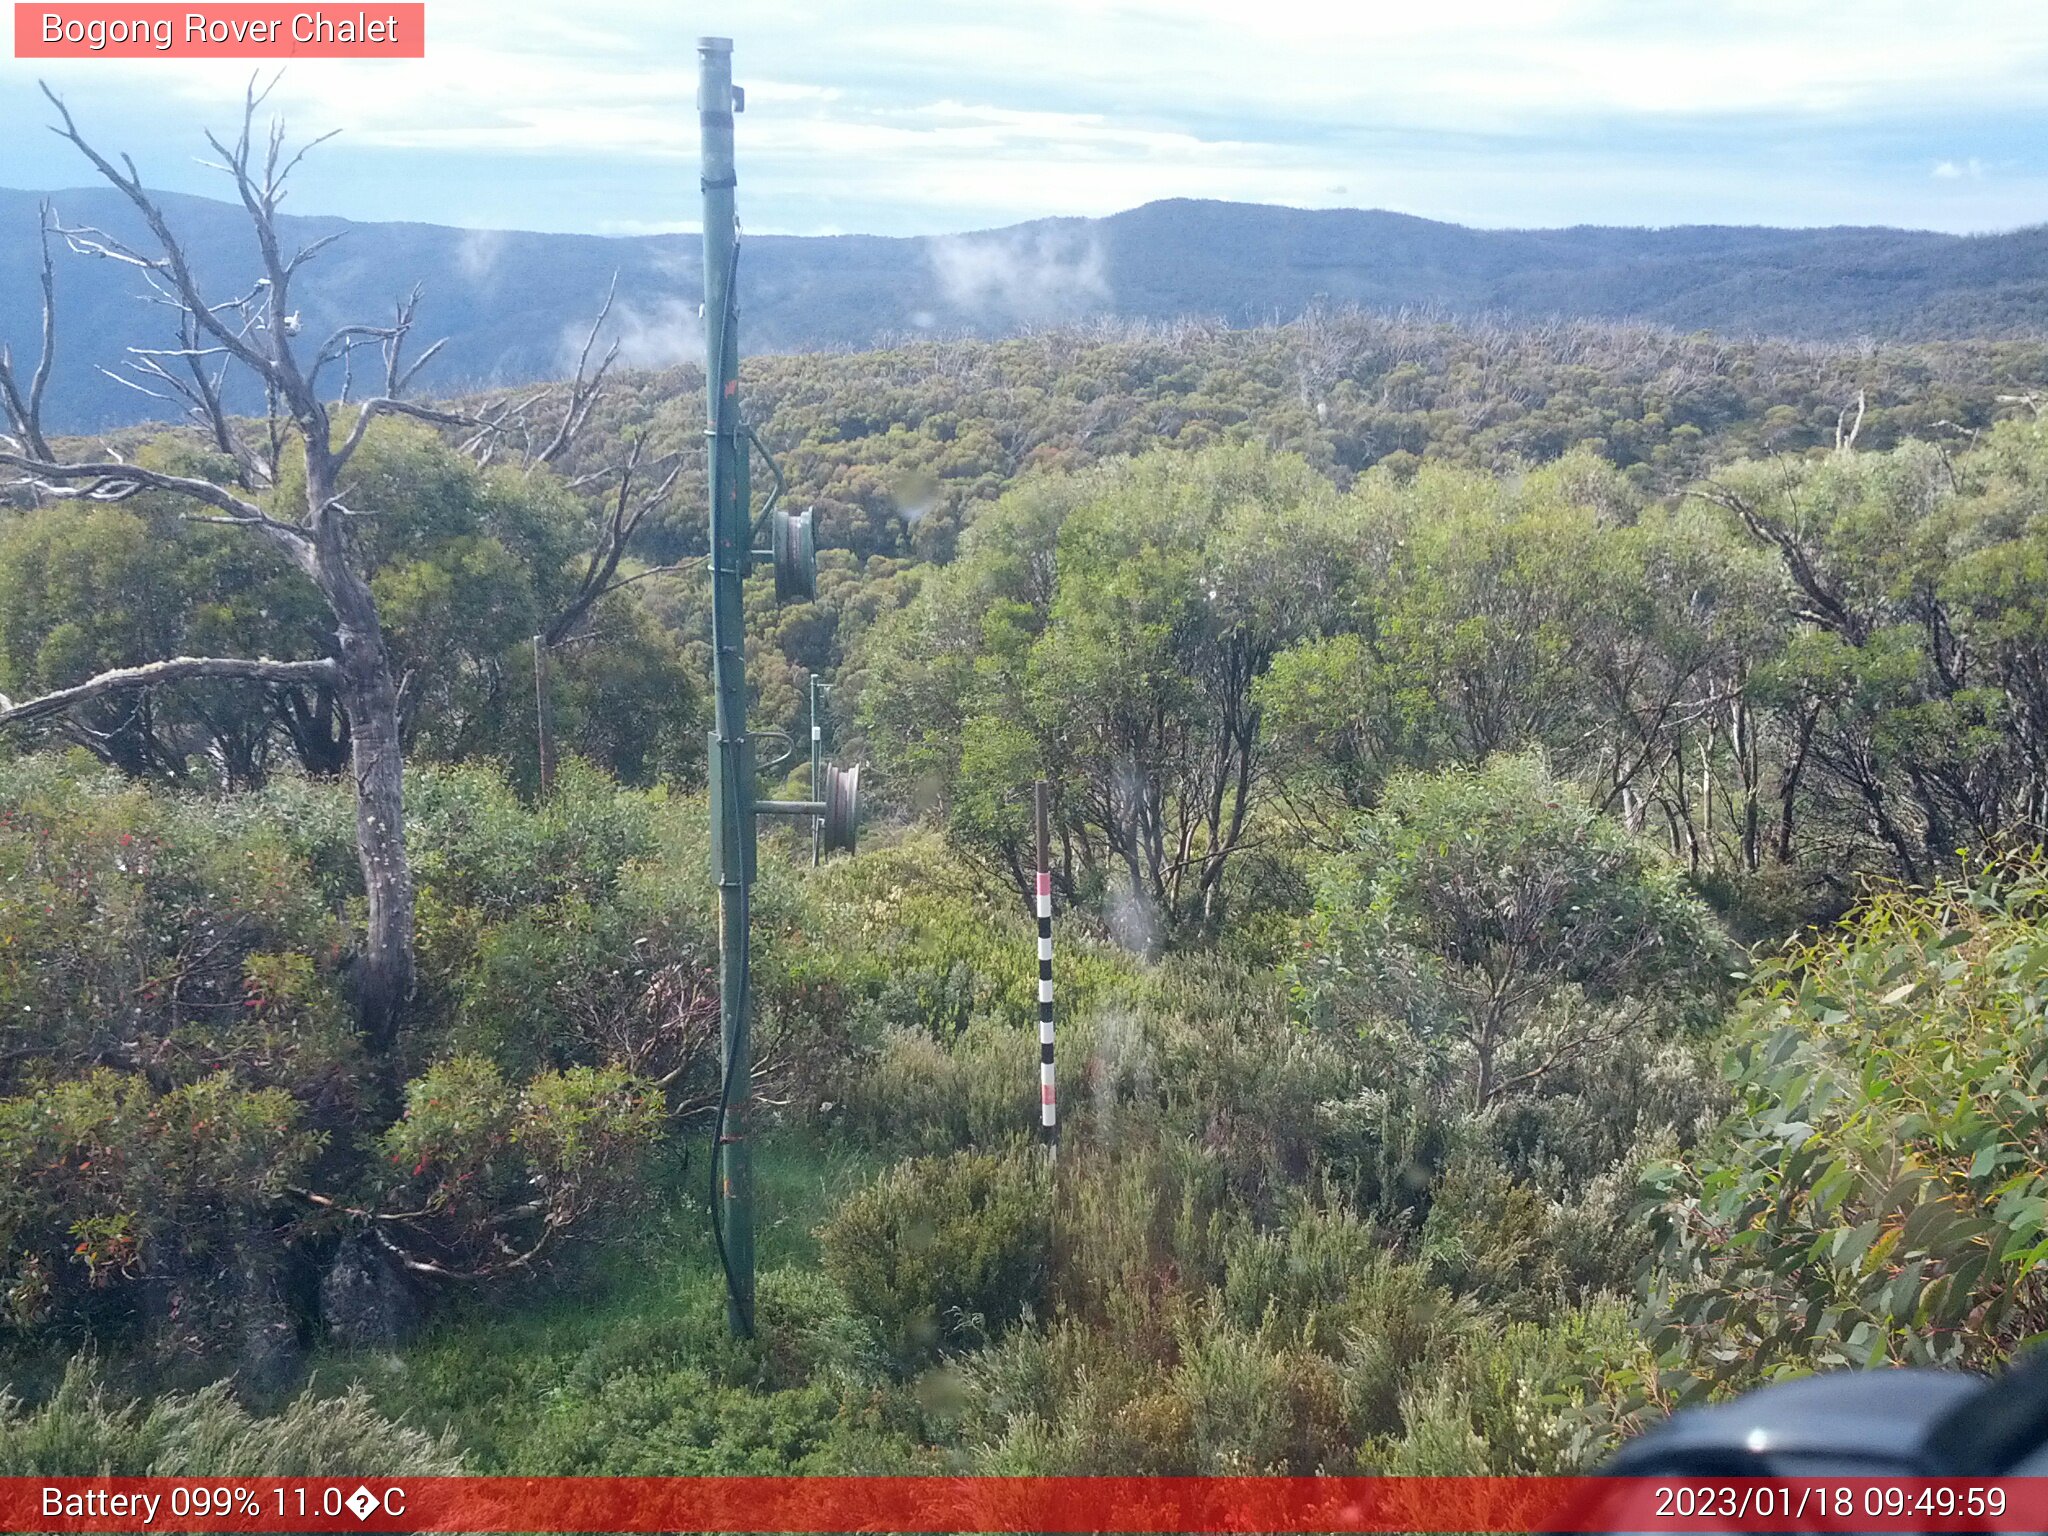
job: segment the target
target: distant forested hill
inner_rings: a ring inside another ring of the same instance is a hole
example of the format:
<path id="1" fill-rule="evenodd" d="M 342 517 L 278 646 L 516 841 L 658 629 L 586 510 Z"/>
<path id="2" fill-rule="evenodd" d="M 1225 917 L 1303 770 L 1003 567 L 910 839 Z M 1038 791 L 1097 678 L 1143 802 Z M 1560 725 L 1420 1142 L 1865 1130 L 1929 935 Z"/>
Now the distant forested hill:
<path id="1" fill-rule="evenodd" d="M 750 356 L 741 369 L 744 406 L 788 474 L 791 497 L 819 506 L 821 543 L 856 555 L 947 559 L 955 534 L 1029 469 L 1072 469 L 1149 449 L 1250 441 L 1300 455 L 1340 486 L 1378 463 L 1403 472 L 1428 459 L 1504 474 L 1583 448 L 1613 463 L 1647 493 L 1670 494 L 1738 458 L 1824 454 L 1851 433 L 1858 449 L 1885 449 L 1912 437 L 1964 448 L 1999 418 L 2031 415 L 2048 373 L 2048 339 L 1867 344 L 1724 340 L 1614 322 L 1472 323 L 1319 308 L 1282 327 L 1189 322 L 1074 325 L 996 341 L 914 342 L 872 351 Z M 616 462 L 634 437 L 651 452 L 683 454 L 683 481 L 671 519 L 654 518 L 643 531 L 648 556 L 674 560 L 701 539 L 702 369 L 686 366 L 620 375 L 565 467 L 573 476 Z"/>
<path id="2" fill-rule="evenodd" d="M 1418 309 L 1529 322 L 1565 316 L 1636 320 L 1688 331 L 1832 340 L 2010 336 L 2048 332 L 2048 227 L 1974 238 L 1876 228 L 1790 230 L 1753 228 L 1475 230 L 1397 214 L 1168 200 L 1102 219 L 1048 219 L 983 233 L 927 238 L 753 236 L 745 245 L 743 331 L 749 352 L 863 348 L 912 336 L 1005 335 L 1049 324 L 1096 319 L 1163 320 L 1195 316 L 1240 326 L 1293 318 L 1312 306 Z M 694 235 L 607 238 L 302 218 L 283 221 L 299 241 L 347 230 L 309 269 L 300 296 L 308 332 L 381 314 L 416 281 L 424 285 L 424 329 L 451 337 L 432 384 L 447 392 L 561 376 L 615 269 L 620 274 L 615 323 L 628 364 L 655 368 L 689 359 L 700 347 L 698 246 Z M 99 374 L 126 343 L 161 344 L 132 272 L 113 262 L 68 258 L 58 267 L 65 325 L 48 407 L 53 426 L 87 431 L 166 415 L 166 407 Z M 0 191 L 0 338 L 28 348 L 36 334 L 35 241 L 38 193 Z M 164 198 L 199 267 L 225 291 L 250 273 L 243 213 L 205 198 Z M 131 233 L 133 221 L 113 193 L 96 189 L 54 194 L 65 219 Z M 681 181 L 660 196 L 678 214 L 693 207 Z"/>

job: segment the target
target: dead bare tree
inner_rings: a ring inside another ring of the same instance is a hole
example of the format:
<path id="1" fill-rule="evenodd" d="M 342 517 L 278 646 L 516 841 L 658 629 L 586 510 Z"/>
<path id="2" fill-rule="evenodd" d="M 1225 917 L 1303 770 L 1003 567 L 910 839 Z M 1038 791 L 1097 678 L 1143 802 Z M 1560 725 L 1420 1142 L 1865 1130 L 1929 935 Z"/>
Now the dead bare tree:
<path id="1" fill-rule="evenodd" d="M 326 239 L 286 253 L 277 218 L 289 178 L 314 141 L 288 154 L 280 121 L 259 139 L 255 119 L 269 91 L 251 82 L 238 135 L 231 143 L 207 135 L 247 214 L 261 270 L 249 290 L 221 301 L 204 294 L 183 246 L 128 155 L 113 162 L 84 136 L 63 100 L 43 86 L 60 119 L 54 127 L 141 216 L 151 240 L 136 245 L 98 228 L 45 219 L 43 351 L 27 389 L 20 388 L 11 357 L 0 358 L 0 394 L 12 431 L 0 437 L 0 464 L 20 472 L 18 483 L 47 498 L 111 503 L 154 491 L 193 505 L 188 521 L 233 527 L 270 542 L 318 589 L 335 621 L 335 656 L 316 660 L 189 656 L 110 671 L 40 699 L 0 702 L 0 725 L 35 720 L 87 699 L 191 678 L 330 687 L 347 720 L 360 868 L 367 899 L 367 926 L 352 978 L 364 1031 L 378 1050 L 389 1045 L 414 985 L 414 891 L 404 832 L 399 680 L 395 676 L 370 584 L 351 557 L 346 470 L 375 419 L 396 414 L 474 430 L 487 423 L 409 402 L 403 395 L 439 344 L 408 358 L 418 293 L 400 303 L 390 324 L 343 326 L 305 361 L 295 341 L 300 325 L 292 284 Z M 57 338 L 55 287 L 47 248 L 53 234 L 74 251 L 133 267 L 155 302 L 175 314 L 178 346 L 129 351 L 137 388 L 173 394 L 238 468 L 230 484 L 141 468 L 113 453 L 76 459 L 56 453 L 41 420 L 42 396 Z M 384 389 L 338 421 L 321 394 L 323 374 L 367 346 L 382 352 Z M 230 368 L 253 374 L 270 406 L 262 445 L 252 447 L 222 404 Z M 265 506 L 256 498 L 276 485 L 278 460 L 289 440 L 303 447 L 304 499 L 296 507 Z"/>
<path id="2" fill-rule="evenodd" d="M 1835 438 L 1835 449 L 1839 454 L 1852 452 L 1863 425 L 1867 407 L 1867 391 L 1859 389 L 1853 406 L 1854 420 L 1850 420 L 1850 407 L 1845 405 L 1838 414 Z"/>
<path id="3" fill-rule="evenodd" d="M 11 352 L 0 347 L 0 405 L 10 430 L 0 434 L 0 465 L 19 472 L 13 487 L 51 501 L 118 502 L 149 491 L 190 504 L 185 521 L 237 528 L 271 543 L 320 593 L 334 621 L 333 655 L 307 660 L 180 656 L 114 669 L 38 698 L 0 701 L 0 726 L 51 719 L 91 700 L 192 680 L 253 682 L 267 689 L 280 724 L 309 765 L 348 762 L 355 785 L 358 859 L 367 899 L 366 931 L 352 976 L 361 1024 L 374 1049 L 390 1046 L 414 985 L 414 892 L 403 822 L 403 729 L 409 678 L 396 677 L 368 577 L 352 557 L 350 523 L 377 510 L 350 507 L 349 465 L 378 417 L 405 416 L 454 431 L 459 449 L 483 467 L 508 443 L 532 471 L 569 453 L 604 390 L 620 344 L 599 347 L 617 293 L 615 276 L 567 383 L 454 411 L 414 402 L 407 393 L 443 342 L 412 353 L 421 289 L 399 299 L 388 322 L 341 325 L 307 356 L 292 286 L 305 266 L 339 235 L 323 236 L 287 254 L 278 215 L 292 172 L 325 135 L 289 152 L 279 120 L 259 139 L 255 120 L 276 79 L 247 89 L 239 134 L 231 143 L 206 135 L 247 214 L 261 272 L 246 290 L 217 300 L 203 292 L 184 247 L 128 155 L 112 161 L 85 138 L 62 99 L 42 86 L 60 121 L 52 125 L 139 214 L 150 239 L 137 245 L 91 225 L 66 226 L 47 203 L 41 212 L 42 349 L 25 384 Z M 145 469 L 112 452 L 73 458 L 58 452 L 43 424 L 43 400 L 59 338 L 53 241 L 76 253 L 132 267 L 153 303 L 170 312 L 175 345 L 128 348 L 120 370 L 101 368 L 105 376 L 174 406 L 234 468 L 216 480 Z M 547 630 L 549 645 L 569 637 L 603 596 L 654 572 L 618 576 L 629 542 L 678 482 L 679 460 L 646 467 L 637 446 L 623 464 L 571 482 L 572 489 L 617 477 L 616 492 L 593 512 L 593 551 L 573 596 Z M 304 451 L 304 492 L 290 508 L 276 503 L 283 457 L 294 444 Z M 266 403 L 261 421 L 240 419 L 229 410 L 229 379 L 251 377 Z M 559 422 L 536 423 L 537 407 L 559 393 L 563 401 Z M 355 401 L 359 371 L 376 393 Z"/>

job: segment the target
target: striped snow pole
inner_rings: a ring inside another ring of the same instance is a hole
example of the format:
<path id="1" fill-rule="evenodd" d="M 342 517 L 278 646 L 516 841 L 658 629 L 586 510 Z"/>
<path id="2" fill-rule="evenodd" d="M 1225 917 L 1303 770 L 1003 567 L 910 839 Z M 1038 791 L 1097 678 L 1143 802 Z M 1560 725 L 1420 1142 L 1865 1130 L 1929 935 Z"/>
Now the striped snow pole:
<path id="1" fill-rule="evenodd" d="M 1034 785 L 1036 865 L 1035 885 L 1037 926 L 1039 1039 L 1040 1047 L 1040 1130 L 1049 1156 L 1056 1153 L 1058 1134 L 1055 1066 L 1052 949 L 1052 899 L 1049 828 L 1049 784 L 1041 780 Z"/>

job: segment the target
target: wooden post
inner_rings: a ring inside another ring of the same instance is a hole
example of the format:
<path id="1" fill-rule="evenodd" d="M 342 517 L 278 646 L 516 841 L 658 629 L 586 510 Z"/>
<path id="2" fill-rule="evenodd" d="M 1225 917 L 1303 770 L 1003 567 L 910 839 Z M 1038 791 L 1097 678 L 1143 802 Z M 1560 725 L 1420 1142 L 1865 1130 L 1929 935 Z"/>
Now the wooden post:
<path id="1" fill-rule="evenodd" d="M 546 641 L 544 635 L 533 636 L 533 651 L 537 723 L 539 790 L 543 798 L 551 792 L 554 774 L 550 684 Z"/>
<path id="2" fill-rule="evenodd" d="M 1058 1133 L 1055 1068 L 1052 950 L 1052 890 L 1050 864 L 1049 782 L 1041 780 L 1034 784 L 1035 849 L 1040 1061 L 1041 1133 L 1049 1158 L 1056 1157 Z"/>

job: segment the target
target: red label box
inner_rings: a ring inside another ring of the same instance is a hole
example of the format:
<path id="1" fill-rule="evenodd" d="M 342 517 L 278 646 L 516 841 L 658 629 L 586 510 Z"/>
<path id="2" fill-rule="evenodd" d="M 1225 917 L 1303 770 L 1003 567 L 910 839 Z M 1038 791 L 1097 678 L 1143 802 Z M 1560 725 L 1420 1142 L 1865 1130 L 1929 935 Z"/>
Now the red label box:
<path id="1" fill-rule="evenodd" d="M 222 3 L 189 5 L 154 3 L 36 3 L 19 0 L 14 4 L 14 53 L 16 58 L 423 58 L 425 54 L 425 5 L 422 0 L 374 0 L 335 4 Z"/>

